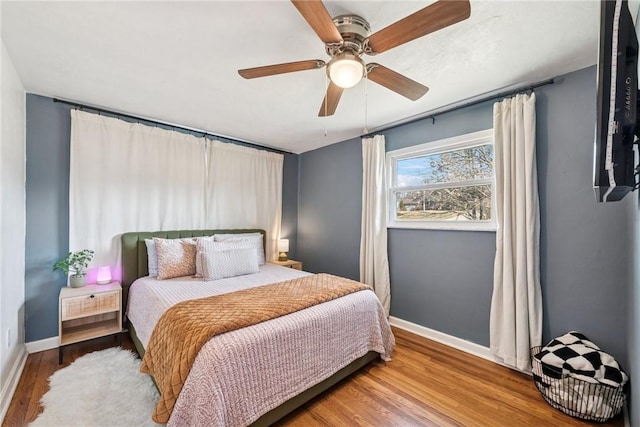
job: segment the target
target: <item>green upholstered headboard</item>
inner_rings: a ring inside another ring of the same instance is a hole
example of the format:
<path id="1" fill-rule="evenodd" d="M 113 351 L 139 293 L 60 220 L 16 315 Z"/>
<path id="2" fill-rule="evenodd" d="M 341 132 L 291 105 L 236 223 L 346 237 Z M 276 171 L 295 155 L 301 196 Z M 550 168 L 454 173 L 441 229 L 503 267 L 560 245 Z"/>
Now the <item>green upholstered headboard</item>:
<path id="1" fill-rule="evenodd" d="M 182 230 L 166 231 L 144 232 L 131 232 L 123 233 L 121 237 L 122 271 L 123 307 L 126 307 L 129 286 L 138 278 L 148 275 L 148 265 L 147 248 L 144 240 L 155 237 L 172 239 L 177 238 L 208 236 L 215 234 L 228 234 L 251 233 L 261 232 L 263 236 L 263 248 L 265 247 L 266 239 L 266 232 L 261 229 L 221 229 L 217 230 Z"/>

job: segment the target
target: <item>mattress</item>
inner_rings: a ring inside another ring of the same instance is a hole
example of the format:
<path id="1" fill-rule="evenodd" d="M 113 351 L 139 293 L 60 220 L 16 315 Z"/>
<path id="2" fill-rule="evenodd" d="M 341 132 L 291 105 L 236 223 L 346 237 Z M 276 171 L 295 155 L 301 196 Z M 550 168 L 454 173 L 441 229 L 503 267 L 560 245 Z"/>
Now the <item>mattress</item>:
<path id="1" fill-rule="evenodd" d="M 213 337 L 205 344 L 196 358 L 169 420 L 168 426 L 200 425 L 215 426 L 233 426 L 248 425 L 265 413 L 328 377 L 370 351 L 378 352 L 387 361 L 395 344 L 384 311 L 373 292 L 367 290 L 358 292 L 275 319 Z M 184 278 L 161 280 L 144 277 L 135 281 L 130 288 L 127 314 L 145 348 L 158 320 L 167 308 L 181 301 L 229 292 L 304 276 L 308 273 L 267 263 L 255 274 L 207 282 L 200 279 Z"/>

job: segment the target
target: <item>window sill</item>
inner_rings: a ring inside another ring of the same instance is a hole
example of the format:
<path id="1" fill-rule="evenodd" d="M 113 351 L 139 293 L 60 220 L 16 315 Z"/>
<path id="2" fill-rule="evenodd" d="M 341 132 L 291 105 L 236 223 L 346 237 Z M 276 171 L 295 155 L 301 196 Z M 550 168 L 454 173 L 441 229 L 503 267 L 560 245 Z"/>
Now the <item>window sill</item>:
<path id="1" fill-rule="evenodd" d="M 494 224 L 480 224 L 476 223 L 468 224 L 435 223 L 434 223 L 392 223 L 387 225 L 387 229 L 413 229 L 436 230 L 459 231 L 472 231 L 493 232 L 497 232 L 497 226 Z"/>

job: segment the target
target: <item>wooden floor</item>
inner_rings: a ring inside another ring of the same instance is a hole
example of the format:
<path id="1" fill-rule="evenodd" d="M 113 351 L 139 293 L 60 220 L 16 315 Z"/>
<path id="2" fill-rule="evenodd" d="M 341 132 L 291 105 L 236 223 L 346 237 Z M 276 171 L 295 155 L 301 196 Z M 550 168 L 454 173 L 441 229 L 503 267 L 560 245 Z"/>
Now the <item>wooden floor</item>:
<path id="1" fill-rule="evenodd" d="M 378 362 L 370 365 L 334 387 L 279 422 L 279 426 L 508 426 L 624 426 L 622 415 L 606 424 L 584 422 L 567 416 L 547 405 L 533 385 L 531 377 L 404 331 L 394 328 L 397 344 L 390 363 Z M 38 400 L 48 389 L 48 377 L 54 372 L 84 354 L 117 345 L 115 338 L 105 338 L 65 348 L 65 363 L 59 366 L 57 350 L 50 350 L 29 355 L 20 381 L 2 426 L 24 426 L 35 419 L 41 411 Z M 129 337 L 123 337 L 123 347 L 134 350 L 133 345 Z"/>

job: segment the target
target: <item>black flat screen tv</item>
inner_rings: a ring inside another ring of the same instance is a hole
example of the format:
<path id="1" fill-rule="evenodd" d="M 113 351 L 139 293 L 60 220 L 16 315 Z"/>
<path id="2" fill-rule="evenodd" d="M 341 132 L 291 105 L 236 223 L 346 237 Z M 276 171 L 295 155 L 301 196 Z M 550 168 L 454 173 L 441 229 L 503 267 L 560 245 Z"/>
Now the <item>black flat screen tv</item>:
<path id="1" fill-rule="evenodd" d="M 598 66 L 597 71 L 597 117 L 594 150 L 594 191 L 598 202 L 610 202 L 620 200 L 627 194 L 637 188 L 636 177 L 636 161 L 633 147 L 636 141 L 636 134 L 640 133 L 640 127 L 637 122 L 638 100 L 638 41 L 633 20 L 626 0 L 601 0 L 601 7 Z"/>

